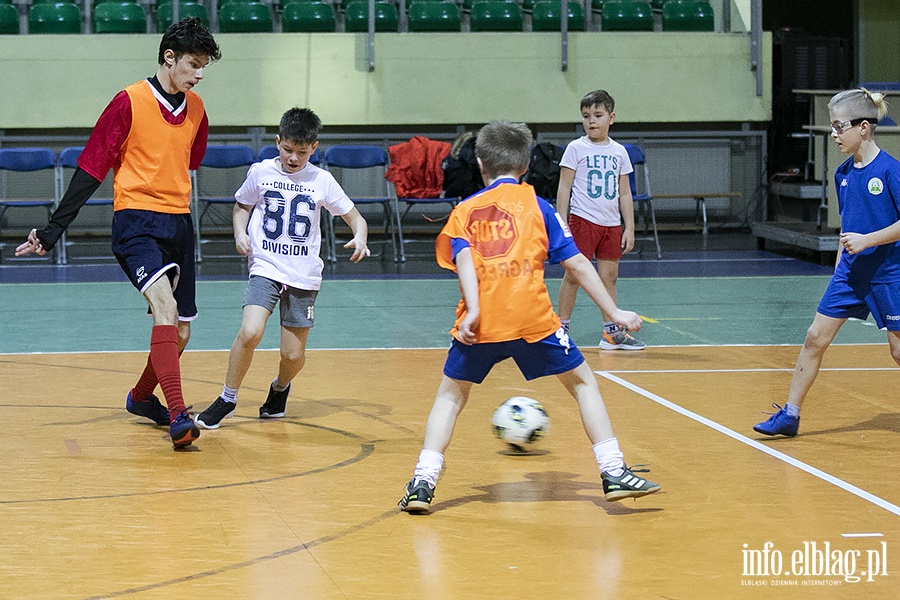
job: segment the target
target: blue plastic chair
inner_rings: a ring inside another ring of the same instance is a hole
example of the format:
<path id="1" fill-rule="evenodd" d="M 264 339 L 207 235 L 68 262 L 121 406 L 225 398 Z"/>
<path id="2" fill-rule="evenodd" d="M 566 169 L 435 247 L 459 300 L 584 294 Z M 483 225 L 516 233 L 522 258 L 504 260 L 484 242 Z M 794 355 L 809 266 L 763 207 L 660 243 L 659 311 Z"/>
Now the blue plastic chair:
<path id="1" fill-rule="evenodd" d="M 639 146 L 631 144 L 623 144 L 634 169 L 629 175 L 629 180 L 633 201 L 638 209 L 638 213 L 643 217 L 645 233 L 648 229 L 647 220 L 647 212 L 650 216 L 652 227 L 652 236 L 636 237 L 634 241 L 654 241 L 656 248 L 657 258 L 661 260 L 661 249 L 653 205 L 653 198 L 650 186 L 649 173 L 644 152 Z M 641 185 L 637 186 L 637 176 L 639 169 L 641 173 Z M 638 190 L 639 186 L 641 190 L 639 194 Z"/>
<path id="2" fill-rule="evenodd" d="M 243 168 L 245 174 L 248 167 L 257 161 L 253 151 L 248 145 L 209 145 L 201 162 L 201 168 L 218 169 L 232 169 Z M 195 173 L 193 185 L 195 201 L 196 201 L 195 212 L 197 216 L 195 221 L 196 251 L 197 262 L 203 262 L 202 245 L 211 241 L 202 237 L 202 227 L 203 219 L 213 206 L 232 206 L 235 201 L 233 196 L 201 195 L 200 186 L 203 178 L 200 173 Z M 207 256 L 208 258 L 223 257 L 233 258 L 233 254 L 217 256 Z M 232 222 L 229 215 L 228 223 Z"/>
<path id="3" fill-rule="evenodd" d="M 0 198 L 0 228 L 3 224 L 3 218 L 11 209 L 45 209 L 48 220 L 59 197 L 59 187 L 56 175 L 57 157 L 53 151 L 47 148 L 31 148 L 0 148 L 0 172 L 29 173 L 44 171 L 52 172 L 52 197 L 22 198 Z M 57 244 L 55 253 L 57 260 L 60 255 Z M 29 180 L 29 185 L 34 178 L 30 175 Z M 37 181 L 33 181 L 35 186 L 39 185 Z M 0 244 L 1 250 L 4 244 Z"/>
<path id="4" fill-rule="evenodd" d="M 383 147 L 367 145 L 338 145 L 326 149 L 323 156 L 323 167 L 332 172 L 341 184 L 344 173 L 350 171 L 375 170 L 379 172 L 375 175 L 385 182 L 385 195 L 361 196 L 348 193 L 356 206 L 380 205 L 383 211 L 385 244 L 389 236 L 395 262 L 400 261 L 397 238 L 398 224 L 396 220 L 398 213 L 390 191 L 390 185 L 384 177 L 389 163 L 388 153 Z M 324 220 L 328 225 L 329 251 L 326 256 L 329 261 L 337 262 L 337 243 L 334 227 L 334 217 L 330 216 Z"/>
<path id="5" fill-rule="evenodd" d="M 261 148 L 258 154 L 258 160 L 264 160 L 277 157 L 279 154 L 278 149 L 276 145 L 268 145 Z M 318 148 L 310 157 L 309 162 L 317 166 L 321 163 L 321 154 Z"/>

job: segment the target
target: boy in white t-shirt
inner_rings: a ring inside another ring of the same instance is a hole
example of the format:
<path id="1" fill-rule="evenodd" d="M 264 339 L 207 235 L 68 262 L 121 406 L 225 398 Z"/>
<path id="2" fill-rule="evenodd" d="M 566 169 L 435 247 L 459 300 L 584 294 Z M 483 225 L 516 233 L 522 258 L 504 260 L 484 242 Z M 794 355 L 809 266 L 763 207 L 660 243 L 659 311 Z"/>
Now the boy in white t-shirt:
<path id="1" fill-rule="evenodd" d="M 196 424 L 207 429 L 218 429 L 221 420 L 234 414 L 239 387 L 251 364 L 253 353 L 263 336 L 267 321 L 280 300 L 281 337 L 279 369 L 265 402 L 259 409 L 260 418 L 283 418 L 292 380 L 303 367 L 309 330 L 313 325 L 315 299 L 322 280 L 323 262 L 319 256 L 321 242 L 320 209 L 324 208 L 334 215 L 339 215 L 351 227 L 353 238 L 343 247 L 354 249 L 350 259 L 354 264 L 370 254 L 367 244 L 367 223 L 330 173 L 308 162 L 318 146 L 317 137 L 322 123 L 310 109 L 292 108 L 283 115 L 276 138 L 279 156 L 251 165 L 245 181 L 236 193 L 233 220 L 236 249 L 240 254 L 249 256 L 249 279 L 244 295 L 242 324 L 229 354 L 228 368 L 222 393 L 209 407 L 194 417 Z"/>
<path id="2" fill-rule="evenodd" d="M 615 121 L 614 100 L 605 90 L 589 92 L 581 101 L 582 122 L 586 135 L 568 144 L 560 164 L 560 179 L 557 196 L 557 210 L 564 218 L 568 215 L 568 224 L 576 244 L 581 252 L 590 260 L 596 259 L 598 273 L 608 293 L 615 303 L 619 258 L 634 248 L 635 234 L 633 203 L 628 174 L 634 171 L 625 147 L 608 137 L 610 127 Z M 643 350 L 646 344 L 635 339 L 604 313 L 604 325 L 600 348 L 607 350 Z M 574 307 L 579 284 L 566 272 L 560 287 L 558 313 L 567 332 Z"/>

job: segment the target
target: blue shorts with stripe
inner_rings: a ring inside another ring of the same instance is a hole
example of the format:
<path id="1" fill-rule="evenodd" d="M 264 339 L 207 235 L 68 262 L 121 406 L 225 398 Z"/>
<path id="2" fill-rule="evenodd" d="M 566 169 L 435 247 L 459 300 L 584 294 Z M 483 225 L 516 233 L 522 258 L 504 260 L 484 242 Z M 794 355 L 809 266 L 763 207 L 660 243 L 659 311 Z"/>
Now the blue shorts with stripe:
<path id="1" fill-rule="evenodd" d="M 525 379 L 530 380 L 543 376 L 556 375 L 567 372 L 579 366 L 584 360 L 583 355 L 570 339 L 565 329 L 561 328 L 556 332 L 537 342 L 529 343 L 522 339 L 508 341 L 467 345 L 453 339 L 442 373 L 453 379 L 481 384 L 495 364 L 512 357 Z"/>
<path id="2" fill-rule="evenodd" d="M 190 214 L 169 214 L 143 210 L 126 209 L 114 211 L 112 227 L 112 250 L 121 267 L 133 285 L 142 292 L 164 275 L 170 279 L 178 309 L 179 319 L 183 321 L 193 320 L 197 315 L 195 284 L 194 230 Z"/>
<path id="3" fill-rule="evenodd" d="M 893 331 L 900 331 L 900 283 L 872 283 L 868 282 L 851 284 L 846 277 L 833 277 L 829 284 L 817 309 L 819 313 L 829 317 L 841 319 L 848 318 L 856 318 L 864 320 L 871 313 L 878 327 Z"/>

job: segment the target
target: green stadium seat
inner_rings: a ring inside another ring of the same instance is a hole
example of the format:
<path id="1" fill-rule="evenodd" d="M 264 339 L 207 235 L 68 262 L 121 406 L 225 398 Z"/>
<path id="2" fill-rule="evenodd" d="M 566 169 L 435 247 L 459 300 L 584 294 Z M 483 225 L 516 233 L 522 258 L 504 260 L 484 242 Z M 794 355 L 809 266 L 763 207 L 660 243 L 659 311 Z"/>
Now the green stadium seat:
<path id="1" fill-rule="evenodd" d="M 29 33 L 42 34 L 73 34 L 82 33 L 82 12 L 75 4 L 60 2 L 56 3 L 49 3 L 35 4 L 30 8 L 28 19 Z"/>
<path id="2" fill-rule="evenodd" d="M 648 2 L 625 0 L 608 0 L 603 4 L 602 13 L 602 31 L 653 31 L 654 23 L 651 6 Z"/>
<path id="3" fill-rule="evenodd" d="M 470 23 L 471 31 L 475 32 L 492 31 L 521 31 L 523 22 L 522 9 L 517 3 L 500 0 L 476 0 L 471 7 Z"/>
<path id="4" fill-rule="evenodd" d="M 179 19 L 190 17 L 196 17 L 200 19 L 205 26 L 209 27 L 209 16 L 206 8 L 203 4 L 187 1 L 179 2 Z M 172 24 L 173 18 L 173 5 L 171 1 L 170 2 L 157 4 L 156 23 L 157 31 L 161 32 L 165 31 L 168 26 Z"/>
<path id="5" fill-rule="evenodd" d="M 283 32 L 334 32 L 336 28 L 335 13 L 332 5 L 323 2 L 301 0 L 284 5 L 282 17 Z"/>
<path id="6" fill-rule="evenodd" d="M 142 6 L 134 3 L 133 2 L 105 2 L 94 7 L 93 24 L 95 33 L 147 33 L 146 14 Z"/>
<path id="7" fill-rule="evenodd" d="M 20 31 L 18 13 L 16 7 L 10 4 L 0 4 L 0 34 L 18 34 Z"/>
<path id="8" fill-rule="evenodd" d="M 280 4 L 283 8 L 291 4 L 307 4 L 313 2 L 322 2 L 325 0 L 277 0 L 278 4 Z M 334 10 L 335 6 L 341 3 L 337 0 L 333 2 L 325 2 L 332 5 Z"/>
<path id="9" fill-rule="evenodd" d="M 350 32 L 368 32 L 368 1 L 357 1 L 347 4 L 345 11 L 345 31 Z M 375 0 L 375 32 L 398 32 L 398 16 L 397 9 L 391 3 L 381 0 Z"/>
<path id="10" fill-rule="evenodd" d="M 715 27 L 713 10 L 709 2 L 692 0 L 669 0 L 662 6 L 662 31 L 714 31 Z"/>
<path id="11" fill-rule="evenodd" d="M 532 11 L 532 27 L 533 31 L 560 31 L 561 27 L 561 3 L 557 0 L 540 0 L 535 2 Z M 573 1 L 568 1 L 568 30 L 573 31 L 583 31 L 585 28 L 585 20 L 583 11 L 580 3 Z"/>
<path id="12" fill-rule="evenodd" d="M 434 2 L 430 1 L 415 0 L 414 4 L 408 8 L 408 26 L 410 32 L 459 32 L 461 27 L 459 7 L 453 2 L 438 1 Z"/>
<path id="13" fill-rule="evenodd" d="M 219 25 L 221 33 L 273 32 L 273 21 L 269 7 L 262 3 L 250 0 L 232 0 L 226 4 L 222 5 L 219 10 Z"/>

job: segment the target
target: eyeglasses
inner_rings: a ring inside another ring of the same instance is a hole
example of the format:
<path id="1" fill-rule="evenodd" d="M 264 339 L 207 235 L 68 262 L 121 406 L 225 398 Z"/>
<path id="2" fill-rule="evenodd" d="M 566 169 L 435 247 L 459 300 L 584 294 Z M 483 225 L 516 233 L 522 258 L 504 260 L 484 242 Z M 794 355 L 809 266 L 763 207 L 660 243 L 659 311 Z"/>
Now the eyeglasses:
<path id="1" fill-rule="evenodd" d="M 874 120 L 870 118 L 859 118 L 846 121 L 836 121 L 831 124 L 831 130 L 836 135 L 841 135 L 853 127 L 867 121 L 874 124 L 877 124 L 877 119 Z"/>

